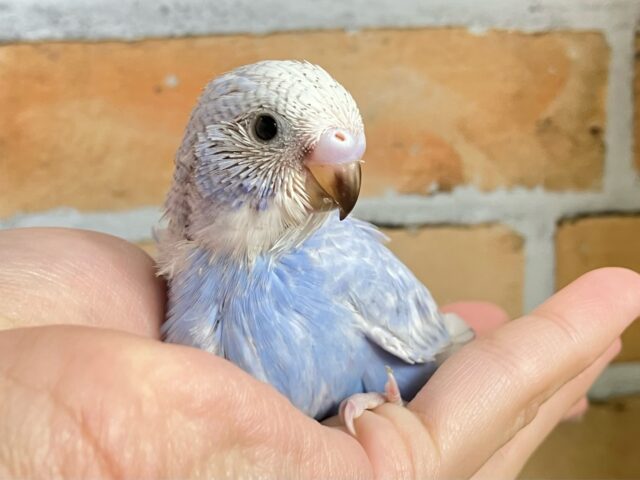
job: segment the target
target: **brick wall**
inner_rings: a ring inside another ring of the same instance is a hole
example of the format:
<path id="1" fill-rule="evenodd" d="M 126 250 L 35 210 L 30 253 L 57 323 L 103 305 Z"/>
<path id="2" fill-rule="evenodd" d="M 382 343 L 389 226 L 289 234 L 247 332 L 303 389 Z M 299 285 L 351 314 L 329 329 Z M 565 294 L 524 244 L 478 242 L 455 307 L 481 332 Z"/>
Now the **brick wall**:
<path id="1" fill-rule="evenodd" d="M 107 0 L 96 0 L 90 9 L 65 1 L 41 9 L 38 1 L 9 1 L 0 12 L 0 185 L 0 226 L 61 225 L 104 230 L 149 247 L 149 233 L 171 179 L 173 157 L 190 111 L 203 85 L 213 76 L 235 66 L 265 58 L 302 58 L 321 64 L 352 92 L 362 110 L 368 138 L 363 193 L 355 215 L 379 223 L 392 239 L 391 248 L 426 282 L 440 302 L 482 298 L 498 303 L 514 316 L 529 310 L 582 273 L 603 265 L 620 265 L 640 270 L 640 99 L 640 55 L 640 37 L 635 34 L 640 4 L 633 0 L 556 0 L 380 2 L 322 0 L 302 9 L 285 0 L 250 3 L 222 1 L 205 5 L 195 0 L 127 1 L 113 7 Z M 558 429 L 528 466 L 523 476 L 627 478 L 640 475 L 640 462 L 617 446 L 640 434 L 638 398 L 619 398 L 593 409 L 584 422 Z M 625 334 L 621 362 L 640 362 L 640 322 Z M 602 430 L 611 436 L 605 462 L 594 461 L 589 447 Z M 623 390 L 640 392 L 640 364 L 627 363 Z"/>

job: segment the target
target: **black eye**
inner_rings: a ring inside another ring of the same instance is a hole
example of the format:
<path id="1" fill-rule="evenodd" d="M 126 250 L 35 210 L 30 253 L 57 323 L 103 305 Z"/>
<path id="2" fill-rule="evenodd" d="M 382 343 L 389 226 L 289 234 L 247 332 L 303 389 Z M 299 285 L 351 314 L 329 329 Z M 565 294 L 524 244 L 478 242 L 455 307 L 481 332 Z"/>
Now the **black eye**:
<path id="1" fill-rule="evenodd" d="M 264 141 L 270 141 L 277 135 L 278 129 L 277 123 L 273 116 L 266 114 L 260 114 L 256 119 L 254 125 L 254 131 L 256 136 L 260 139 Z"/>

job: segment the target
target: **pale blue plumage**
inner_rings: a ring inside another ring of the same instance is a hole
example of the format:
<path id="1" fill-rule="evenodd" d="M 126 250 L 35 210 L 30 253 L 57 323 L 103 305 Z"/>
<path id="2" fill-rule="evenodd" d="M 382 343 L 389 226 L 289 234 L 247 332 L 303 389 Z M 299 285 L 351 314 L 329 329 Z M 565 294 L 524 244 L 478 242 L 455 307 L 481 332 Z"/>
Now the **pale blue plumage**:
<path id="1" fill-rule="evenodd" d="M 341 221 L 353 207 L 360 187 L 360 161 L 365 145 L 362 121 L 352 97 L 321 68 L 302 62 L 272 61 L 242 67 L 209 83 L 192 115 L 177 159 L 173 185 L 167 201 L 167 228 L 158 232 L 160 272 L 167 278 L 169 290 L 168 315 L 162 334 L 167 341 L 191 345 L 227 358 L 257 378 L 273 385 L 304 412 L 319 419 L 335 412 L 340 402 L 355 393 L 383 391 L 387 377 L 386 365 L 392 368 L 404 398 L 409 400 L 431 375 L 440 359 L 469 338 L 468 329 L 440 314 L 429 292 L 383 244 L 384 236 L 373 226 L 351 218 Z"/>
<path id="2" fill-rule="evenodd" d="M 241 264 L 229 265 L 226 258 L 210 263 L 210 255 L 201 248 L 191 253 L 188 267 L 173 278 L 169 304 L 169 321 L 165 325 L 165 334 L 172 341 L 189 344 L 222 355 L 256 377 L 273 385 L 307 414 L 320 418 L 334 412 L 340 402 L 351 394 L 368 391 L 382 391 L 386 380 L 385 364 L 392 367 L 405 398 L 411 398 L 424 383 L 435 366 L 433 362 L 411 365 L 390 354 L 376 344 L 375 328 L 399 337 L 409 356 L 424 359 L 431 358 L 450 342 L 448 333 L 438 318 L 436 306 L 425 287 L 381 243 L 384 237 L 372 226 L 357 220 L 339 221 L 335 211 L 302 245 L 280 256 L 268 254 L 260 256 L 250 270 Z M 432 325 L 412 339 L 411 324 L 417 318 Z"/>

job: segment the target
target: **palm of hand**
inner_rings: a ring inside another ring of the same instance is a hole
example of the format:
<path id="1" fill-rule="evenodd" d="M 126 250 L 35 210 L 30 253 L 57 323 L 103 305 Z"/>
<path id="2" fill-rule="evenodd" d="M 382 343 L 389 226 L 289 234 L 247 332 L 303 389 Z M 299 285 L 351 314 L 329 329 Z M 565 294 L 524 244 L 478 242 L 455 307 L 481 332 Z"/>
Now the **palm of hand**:
<path id="1" fill-rule="evenodd" d="M 263 475 L 275 478 L 409 476 L 423 478 L 478 477 L 514 477 L 533 450 L 562 418 L 585 410 L 584 392 L 619 349 L 618 335 L 640 312 L 640 275 L 621 269 L 607 269 L 587 275 L 545 303 L 532 315 L 494 329 L 449 359 L 406 409 L 388 404 L 366 413 L 357 422 L 358 439 L 349 436 L 333 418 L 322 425 L 296 411 L 279 393 L 220 358 L 191 348 L 161 343 L 156 339 L 163 316 L 164 286 L 154 275 L 153 263 L 139 248 L 116 239 L 93 233 L 50 229 L 0 233 L 0 324 L 9 327 L 0 334 L 0 476 L 49 476 L 176 477 L 201 476 L 218 478 Z M 500 309 L 483 304 L 462 304 L 450 308 L 466 318 L 481 334 L 505 321 Z"/>

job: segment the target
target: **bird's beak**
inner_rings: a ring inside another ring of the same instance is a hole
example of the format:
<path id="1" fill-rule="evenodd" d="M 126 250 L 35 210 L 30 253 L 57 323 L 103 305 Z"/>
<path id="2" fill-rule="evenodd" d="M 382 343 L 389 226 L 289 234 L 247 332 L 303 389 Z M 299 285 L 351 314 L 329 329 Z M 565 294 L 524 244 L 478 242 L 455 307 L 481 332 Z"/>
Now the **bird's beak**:
<path id="1" fill-rule="evenodd" d="M 339 129 L 329 129 L 323 133 L 319 140 L 312 150 L 308 153 L 304 163 L 311 175 L 307 176 L 306 190 L 309 195 L 313 207 L 317 210 L 326 210 L 338 206 L 341 220 L 347 217 L 354 207 L 358 198 L 361 184 L 361 159 L 366 147 L 364 134 L 354 135 L 345 130 Z"/>

